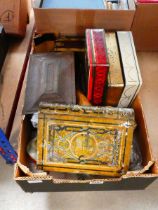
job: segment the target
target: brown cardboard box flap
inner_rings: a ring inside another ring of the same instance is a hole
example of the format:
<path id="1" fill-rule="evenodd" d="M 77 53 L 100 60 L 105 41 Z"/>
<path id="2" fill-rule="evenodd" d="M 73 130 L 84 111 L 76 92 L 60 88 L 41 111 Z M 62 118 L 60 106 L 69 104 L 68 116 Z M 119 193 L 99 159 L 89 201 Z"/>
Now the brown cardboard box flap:
<path id="1" fill-rule="evenodd" d="M 157 118 L 158 114 L 158 99 L 157 94 L 158 88 L 158 84 L 157 80 L 158 76 L 158 53 L 156 52 L 140 52 L 142 53 L 138 53 L 139 62 L 142 73 L 143 84 L 142 88 L 140 92 L 140 100 L 141 100 L 144 112 L 143 111 L 145 120 L 146 118 L 147 134 L 149 139 L 151 154 L 152 152 L 152 157 L 155 161 L 155 163 L 152 168 L 152 172 L 154 173 L 158 173 L 158 140 L 157 142 L 158 135 L 157 130 L 158 126 L 158 122 Z"/>
<path id="2" fill-rule="evenodd" d="M 147 165 L 142 169 L 137 171 L 131 171 L 127 172 L 127 174 L 122 177 L 124 178 L 129 177 L 133 177 L 134 175 L 134 177 L 139 175 L 142 174 L 143 174 L 150 169 L 151 165 L 152 167 L 154 163 L 154 161 L 149 161 Z"/>
<path id="3" fill-rule="evenodd" d="M 81 180 L 77 180 L 61 179 L 54 178 L 51 176 L 19 176 L 14 176 L 16 181 L 20 180 L 23 181 L 25 180 L 31 183 L 38 183 L 38 181 L 49 180 L 50 180 L 55 184 L 76 184 L 74 183 L 83 184 L 85 183 L 90 184 L 102 184 L 106 182 L 117 182 L 122 180 L 123 179 L 131 178 L 135 177 L 140 178 L 145 178 L 158 177 L 156 176 L 158 175 L 149 173 L 150 174 L 140 174 L 128 176 L 126 176 L 119 178 L 109 178 L 101 179 L 103 178 L 97 179 L 93 179 Z M 15 174 L 16 175 L 16 173 L 18 169 L 16 169 Z"/>
<path id="4" fill-rule="evenodd" d="M 46 177 L 47 175 L 47 173 L 46 172 L 36 173 L 31 172 L 29 168 L 26 166 L 22 164 L 18 161 L 17 164 L 18 167 L 27 175 L 31 177 Z"/>
<path id="5" fill-rule="evenodd" d="M 51 176 L 46 173 L 47 172 L 39 173 L 32 173 L 29 168 L 22 164 L 18 162 L 15 168 L 15 180 L 41 180 L 52 180 L 52 182 L 57 184 L 64 183 L 83 183 L 96 184 L 100 182 L 100 183 L 109 182 L 120 181 L 123 179 L 135 177 L 149 177 L 158 176 L 155 174 L 144 174 L 145 172 L 149 170 L 152 165 L 153 165 L 154 161 L 149 161 L 148 165 L 145 166 L 142 170 L 138 171 L 131 171 L 127 172 L 127 174 L 119 178 L 95 178 L 85 180 L 81 180 L 75 179 L 77 180 L 71 179 L 62 179 L 55 177 L 52 174 Z M 17 172 L 19 169 L 23 171 L 26 176 L 17 176 Z M 59 176 L 60 178 L 60 175 Z"/>
<path id="6" fill-rule="evenodd" d="M 140 3 L 136 2 L 136 10 L 135 14 L 134 19 L 131 30 L 132 30 L 136 47 L 137 50 L 140 51 L 157 51 L 158 49 L 158 43 L 157 39 L 158 35 L 158 4 L 156 3 Z"/>
<path id="7" fill-rule="evenodd" d="M 155 161 L 154 156 L 153 158 L 153 153 L 150 140 L 145 116 L 144 111 L 140 97 L 138 96 L 133 103 L 133 107 L 135 111 L 136 115 L 136 120 L 141 130 L 140 135 L 139 133 L 139 137 L 141 148 L 140 146 L 142 155 L 144 158 L 143 162 L 145 166 L 146 165 L 147 165 L 149 161 Z"/>
<path id="8" fill-rule="evenodd" d="M 152 168 L 152 172 L 156 174 L 158 174 L 158 160 L 156 160 L 156 161 Z"/>

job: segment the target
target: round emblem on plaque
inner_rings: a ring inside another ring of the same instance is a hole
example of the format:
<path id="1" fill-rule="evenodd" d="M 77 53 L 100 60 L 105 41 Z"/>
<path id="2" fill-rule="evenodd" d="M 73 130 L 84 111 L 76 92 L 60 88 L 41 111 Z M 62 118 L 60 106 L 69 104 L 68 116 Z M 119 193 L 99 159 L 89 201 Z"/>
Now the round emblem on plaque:
<path id="1" fill-rule="evenodd" d="M 95 138 L 92 134 L 88 134 L 84 132 L 77 134 L 71 139 L 71 151 L 74 156 L 78 159 L 82 161 L 83 159 L 83 161 L 91 158 L 96 155 L 97 149 L 97 143 Z"/>

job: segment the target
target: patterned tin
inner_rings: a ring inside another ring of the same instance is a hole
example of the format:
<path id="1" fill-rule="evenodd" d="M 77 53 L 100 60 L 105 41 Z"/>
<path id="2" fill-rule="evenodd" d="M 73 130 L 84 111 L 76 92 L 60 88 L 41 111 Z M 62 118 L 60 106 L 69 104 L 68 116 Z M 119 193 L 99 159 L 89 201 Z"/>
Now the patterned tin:
<path id="1" fill-rule="evenodd" d="M 125 82 L 125 86 L 121 96 L 120 100 L 118 104 L 118 107 L 129 107 L 137 95 L 140 89 L 142 84 L 142 80 L 140 71 L 137 59 L 137 57 L 134 44 L 133 37 L 131 32 L 127 32 L 119 31 L 117 34 L 120 51 L 122 64 L 123 68 Z"/>
<path id="2" fill-rule="evenodd" d="M 112 32 L 110 33 L 106 33 L 107 52 L 108 52 L 109 62 L 110 64 L 108 78 L 108 87 L 106 93 L 105 104 L 108 106 L 117 106 L 120 99 L 123 91 L 124 89 L 124 82 L 122 69 L 120 61 L 119 51 L 118 46 L 116 35 L 113 31 L 113 34 Z"/>
<path id="3" fill-rule="evenodd" d="M 73 105 L 43 104 L 40 107 L 38 128 L 37 147 L 38 151 L 37 164 L 39 168 L 45 171 L 51 171 L 75 173 L 80 173 L 118 177 L 126 173 L 129 165 L 133 132 L 136 124 L 135 123 L 134 113 L 133 109 L 126 109 L 103 107 L 104 108 Z"/>

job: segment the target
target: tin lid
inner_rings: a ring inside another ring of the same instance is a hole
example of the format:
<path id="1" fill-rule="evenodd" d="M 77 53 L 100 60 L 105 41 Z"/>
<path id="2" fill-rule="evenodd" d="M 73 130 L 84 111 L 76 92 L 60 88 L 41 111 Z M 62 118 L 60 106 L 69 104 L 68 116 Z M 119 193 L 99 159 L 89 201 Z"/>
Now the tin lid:
<path id="1" fill-rule="evenodd" d="M 109 175 L 110 174 L 115 176 L 124 173 L 128 169 L 133 132 L 135 127 L 134 112 L 132 109 L 123 109 L 108 107 L 88 107 L 75 105 L 73 106 L 69 106 L 54 104 L 42 104 L 40 106 L 37 143 L 38 153 L 37 164 L 45 170 L 45 166 L 49 170 L 54 170 L 54 167 L 60 171 L 70 169 L 72 173 L 75 173 L 77 168 L 77 173 L 83 172 L 88 173 Z"/>
<path id="2" fill-rule="evenodd" d="M 76 104 L 75 89 L 75 78 L 74 61 L 74 57 L 73 53 L 40 53 L 38 54 L 34 54 L 30 56 L 30 60 L 28 73 L 26 91 L 25 95 L 25 99 L 23 113 L 26 114 L 30 114 L 38 111 L 39 103 L 42 102 L 56 103 L 69 104 Z"/>
<path id="3" fill-rule="evenodd" d="M 108 54 L 107 52 L 106 41 L 106 37 L 104 29 L 87 29 L 86 32 L 86 44 L 87 48 L 88 64 L 93 66 L 97 65 L 98 66 L 109 66 Z"/>
<path id="4" fill-rule="evenodd" d="M 109 67 L 108 82 L 108 86 L 113 87 L 119 86 L 120 87 L 124 87 L 124 82 L 122 70 L 120 59 L 118 44 L 116 36 L 117 35 L 113 32 L 109 32 L 111 33 L 106 33 L 106 40 L 108 56 L 110 65 Z"/>

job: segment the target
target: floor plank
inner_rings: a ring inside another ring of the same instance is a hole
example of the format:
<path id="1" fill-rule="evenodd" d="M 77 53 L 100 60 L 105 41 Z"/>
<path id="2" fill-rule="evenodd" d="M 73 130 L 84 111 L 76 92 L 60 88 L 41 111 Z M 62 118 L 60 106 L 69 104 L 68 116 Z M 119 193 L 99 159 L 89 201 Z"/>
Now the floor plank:
<path id="1" fill-rule="evenodd" d="M 0 89 L 0 127 L 4 130 L 2 131 L 7 132 L 8 124 L 10 120 L 10 116 L 11 117 L 13 121 L 13 116 L 9 115 L 15 111 L 18 100 L 17 91 L 20 91 L 21 86 L 18 86 L 21 79 L 22 79 L 25 67 L 26 62 L 28 58 L 30 40 L 31 40 L 34 23 L 33 16 L 33 12 L 30 16 L 30 22 L 27 27 L 27 32 L 25 37 L 23 40 L 19 40 L 15 39 L 14 40 L 10 45 L 10 47 L 3 66 L 1 74 Z M 16 101 L 14 101 L 14 100 L 17 96 Z"/>

